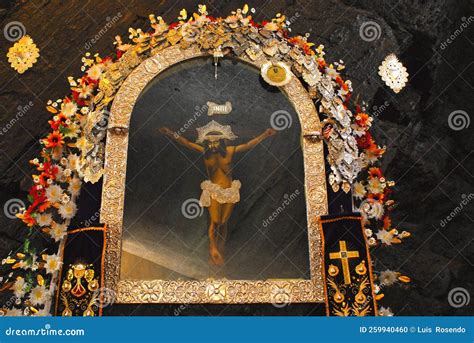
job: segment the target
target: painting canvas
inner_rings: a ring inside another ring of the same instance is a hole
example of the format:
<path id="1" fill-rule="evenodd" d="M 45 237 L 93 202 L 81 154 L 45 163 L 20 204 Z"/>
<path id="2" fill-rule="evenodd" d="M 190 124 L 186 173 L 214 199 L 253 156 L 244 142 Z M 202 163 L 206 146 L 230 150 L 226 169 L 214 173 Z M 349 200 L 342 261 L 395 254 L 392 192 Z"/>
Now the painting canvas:
<path id="1" fill-rule="evenodd" d="M 125 196 L 120 279 L 150 280 L 200 280 L 212 278 L 243 280 L 284 279 L 309 279 L 308 233 L 300 123 L 292 105 L 280 90 L 263 82 L 257 70 L 243 62 L 226 59 L 215 69 L 211 59 L 199 58 L 172 67 L 155 78 L 144 90 L 135 104 L 130 125 Z"/>

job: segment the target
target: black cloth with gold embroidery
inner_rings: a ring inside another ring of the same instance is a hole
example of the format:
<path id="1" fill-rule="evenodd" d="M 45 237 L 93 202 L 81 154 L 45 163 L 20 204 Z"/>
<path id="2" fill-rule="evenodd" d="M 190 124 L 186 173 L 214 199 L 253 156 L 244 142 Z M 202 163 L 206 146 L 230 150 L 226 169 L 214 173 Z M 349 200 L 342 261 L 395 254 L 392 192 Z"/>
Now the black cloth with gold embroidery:
<path id="1" fill-rule="evenodd" d="M 360 215 L 353 213 L 322 216 L 320 220 L 320 226 L 323 238 L 323 248 L 324 282 L 326 302 L 326 311 L 328 316 L 373 316 L 377 313 L 373 290 L 373 278 L 371 270 L 371 263 Z"/>
<path id="2" fill-rule="evenodd" d="M 106 228 L 103 226 L 69 229 L 66 239 L 65 245 L 63 251 L 63 264 L 59 276 L 56 297 L 55 315 L 62 316 L 93 316 L 102 315 L 102 311 L 104 300 L 104 295 L 102 294 L 104 281 L 104 262 L 106 238 Z"/>

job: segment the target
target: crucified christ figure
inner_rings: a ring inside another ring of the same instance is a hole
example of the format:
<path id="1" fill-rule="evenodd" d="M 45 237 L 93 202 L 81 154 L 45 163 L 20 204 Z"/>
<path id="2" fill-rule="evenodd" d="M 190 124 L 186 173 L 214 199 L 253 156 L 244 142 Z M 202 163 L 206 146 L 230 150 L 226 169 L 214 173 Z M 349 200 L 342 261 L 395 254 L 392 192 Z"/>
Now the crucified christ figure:
<path id="1" fill-rule="evenodd" d="M 228 142 L 238 137 L 231 132 L 230 126 L 224 125 L 212 121 L 205 126 L 197 129 L 198 133 L 198 140 L 194 143 L 175 133 L 166 127 L 160 128 L 160 132 L 189 149 L 203 154 L 204 163 L 209 179 L 201 183 L 202 194 L 200 200 L 200 206 L 208 208 L 210 221 L 208 230 L 209 238 L 209 249 L 210 257 L 209 262 L 214 265 L 222 265 L 224 261 L 224 247 L 226 242 L 228 221 L 232 213 L 235 204 L 240 201 L 240 190 L 241 184 L 239 180 L 232 180 L 232 163 L 234 154 L 250 150 L 267 138 L 274 135 L 276 130 L 269 128 L 260 135 L 241 145 L 229 145 Z"/>

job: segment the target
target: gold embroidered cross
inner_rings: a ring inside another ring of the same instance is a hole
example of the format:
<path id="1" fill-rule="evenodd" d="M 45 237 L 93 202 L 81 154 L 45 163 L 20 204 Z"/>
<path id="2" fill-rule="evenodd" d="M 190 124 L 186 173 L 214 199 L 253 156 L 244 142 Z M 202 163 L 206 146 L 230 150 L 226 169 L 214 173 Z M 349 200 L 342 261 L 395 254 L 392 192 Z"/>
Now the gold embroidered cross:
<path id="1" fill-rule="evenodd" d="M 357 251 L 347 251 L 346 242 L 346 241 L 341 240 L 340 242 L 339 240 L 339 245 L 340 251 L 338 252 L 333 252 L 329 254 L 330 259 L 341 259 L 342 269 L 343 269 L 344 281 L 345 284 L 350 284 L 351 282 L 350 272 L 349 265 L 349 258 L 354 258 L 359 257 L 359 252 Z"/>

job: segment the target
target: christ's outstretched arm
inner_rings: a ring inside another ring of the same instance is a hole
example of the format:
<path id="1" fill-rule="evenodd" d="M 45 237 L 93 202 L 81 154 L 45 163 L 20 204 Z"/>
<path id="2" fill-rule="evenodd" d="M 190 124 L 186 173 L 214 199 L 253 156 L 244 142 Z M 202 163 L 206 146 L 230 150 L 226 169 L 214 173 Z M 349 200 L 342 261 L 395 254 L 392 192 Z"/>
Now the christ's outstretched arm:
<path id="1" fill-rule="evenodd" d="M 239 145 L 235 147 L 235 152 L 242 152 L 247 151 L 251 149 L 260 143 L 265 139 L 276 134 L 277 131 L 271 128 L 268 128 L 267 130 L 258 136 L 254 138 L 246 143 Z"/>
<path id="2" fill-rule="evenodd" d="M 204 152 L 204 148 L 200 145 L 192 142 L 181 136 L 177 135 L 177 134 L 166 127 L 163 127 L 159 129 L 160 132 L 165 135 L 191 150 L 193 150 L 202 153 Z"/>

